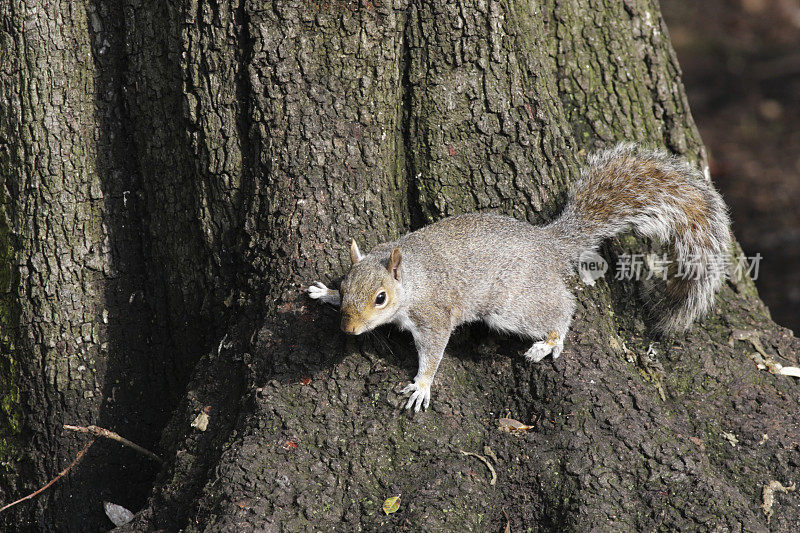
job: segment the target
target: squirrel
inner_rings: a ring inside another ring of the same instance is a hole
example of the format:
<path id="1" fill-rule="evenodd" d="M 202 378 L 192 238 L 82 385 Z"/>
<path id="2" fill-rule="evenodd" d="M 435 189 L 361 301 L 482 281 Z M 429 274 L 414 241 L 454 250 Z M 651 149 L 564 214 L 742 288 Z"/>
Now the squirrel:
<path id="1" fill-rule="evenodd" d="M 341 330 L 354 336 L 390 322 L 412 333 L 418 353 L 419 365 L 415 379 L 400 393 L 410 395 L 405 409 L 430 406 L 431 385 L 452 332 L 460 324 L 481 320 L 494 329 L 537 340 L 525 354 L 527 361 L 538 362 L 551 353 L 554 360 L 560 356 L 576 304 L 566 282 L 581 252 L 595 250 L 603 240 L 632 227 L 638 234 L 671 244 L 685 275 L 670 277 L 661 296 L 648 306 L 656 321 L 655 328 L 659 334 L 682 332 L 709 310 L 725 275 L 725 259 L 731 242 L 729 213 L 720 195 L 700 171 L 676 156 L 626 143 L 592 154 L 558 219 L 539 227 L 498 213 L 472 213 L 448 217 L 362 254 L 354 239 L 349 247 L 352 264 L 336 292 L 317 280 L 306 289 L 311 298 L 341 307 Z"/>

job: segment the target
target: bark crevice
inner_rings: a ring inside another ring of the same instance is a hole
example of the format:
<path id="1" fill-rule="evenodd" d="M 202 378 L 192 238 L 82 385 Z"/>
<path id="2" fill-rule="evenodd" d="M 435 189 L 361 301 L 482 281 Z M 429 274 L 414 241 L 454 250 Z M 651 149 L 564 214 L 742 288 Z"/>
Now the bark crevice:
<path id="1" fill-rule="evenodd" d="M 401 41 L 401 51 L 399 55 L 399 69 L 401 73 L 399 86 L 400 94 L 398 100 L 401 104 L 399 111 L 400 132 L 398 136 L 399 144 L 398 162 L 402 171 L 398 173 L 403 176 L 410 219 L 410 230 L 417 229 L 426 223 L 425 215 L 419 201 L 419 192 L 417 184 L 417 171 L 414 158 L 409 150 L 413 144 L 412 117 L 414 90 L 414 86 L 411 82 L 412 52 L 409 35 L 410 27 L 414 20 L 415 6 L 411 5 L 403 12 L 404 20 Z"/>

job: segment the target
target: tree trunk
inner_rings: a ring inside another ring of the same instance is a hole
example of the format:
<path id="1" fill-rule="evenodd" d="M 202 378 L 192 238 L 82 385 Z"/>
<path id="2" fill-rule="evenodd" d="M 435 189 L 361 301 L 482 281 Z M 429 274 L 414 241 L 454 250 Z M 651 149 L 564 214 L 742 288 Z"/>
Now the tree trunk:
<path id="1" fill-rule="evenodd" d="M 6 528 L 80 530 L 112 527 L 102 515 L 104 499 L 139 512 L 128 530 L 503 530 L 601 530 L 790 530 L 800 523 L 797 493 L 777 496 L 770 522 L 761 510 L 763 485 L 774 479 L 786 484 L 797 478 L 800 386 L 790 378 L 759 371 L 750 357 L 754 344 L 736 339 L 756 335 L 768 354 L 785 365 L 797 364 L 800 341 L 772 322 L 749 281 L 730 282 L 717 299 L 717 311 L 684 337 L 657 340 L 644 327 L 637 283 L 607 278 L 591 289 L 573 281 L 581 301 L 561 359 L 531 365 L 521 357 L 525 344 L 475 325 L 452 337 L 434 387 L 430 411 L 411 416 L 400 410 L 399 391 L 417 371 L 411 337 L 389 327 L 353 340 L 338 334 L 338 313 L 307 300 L 301 289 L 316 278 L 333 285 L 350 264 L 345 244 L 354 236 L 367 249 L 448 214 L 493 209 L 539 224 L 556 216 L 588 150 L 626 139 L 664 147 L 705 165 L 705 154 L 688 110 L 676 60 L 655 1 L 529 3 L 484 1 L 170 2 L 1 1 L 0 22 L 0 293 L 2 501 L 9 501 L 40 486 L 71 462 L 86 437 L 63 433 L 62 423 L 103 425 L 165 456 L 163 469 L 115 443 L 96 443 L 88 456 L 51 490 L 4 515 Z M 611 266 L 622 251 L 645 250 L 646 243 L 624 236 L 602 249 Z M 497 419 L 507 414 L 535 427 L 519 436 L 498 431 Z M 382 501 L 401 493 L 400 511 L 384 516 Z M 204 432 L 190 424 L 203 411 L 211 421 Z M 497 482 L 483 463 L 461 450 L 490 457 Z"/>

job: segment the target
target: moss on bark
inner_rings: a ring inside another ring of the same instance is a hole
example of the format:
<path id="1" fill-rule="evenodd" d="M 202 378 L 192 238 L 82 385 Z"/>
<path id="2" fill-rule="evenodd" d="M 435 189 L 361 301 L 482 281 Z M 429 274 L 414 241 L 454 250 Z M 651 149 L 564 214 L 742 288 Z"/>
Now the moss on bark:
<path id="1" fill-rule="evenodd" d="M 16 464 L 22 451 L 17 437 L 21 430 L 21 415 L 19 386 L 17 382 L 18 371 L 16 367 L 14 339 L 11 334 L 15 329 L 18 316 L 11 288 L 14 258 L 9 229 L 3 207 L 5 205 L 4 194 L 0 189 L 0 463 L 7 476 L 15 476 L 17 472 Z M 4 166 L 0 160 L 0 173 Z M 7 485 L 13 485 L 13 481 Z"/>
<path id="2" fill-rule="evenodd" d="M 14 278 L 15 251 L 12 245 L 12 237 L 6 210 L 8 205 L 6 177 L 11 175 L 10 147 L 0 139 L 0 465 L 4 474 L 0 486 L 7 488 L 15 486 L 19 460 L 22 450 L 18 437 L 21 430 L 21 418 L 20 393 L 18 379 L 19 371 L 16 367 L 15 339 L 13 334 L 16 330 L 19 317 L 19 311 L 13 288 Z M 0 63 L 6 62 L 8 50 L 0 51 Z"/>

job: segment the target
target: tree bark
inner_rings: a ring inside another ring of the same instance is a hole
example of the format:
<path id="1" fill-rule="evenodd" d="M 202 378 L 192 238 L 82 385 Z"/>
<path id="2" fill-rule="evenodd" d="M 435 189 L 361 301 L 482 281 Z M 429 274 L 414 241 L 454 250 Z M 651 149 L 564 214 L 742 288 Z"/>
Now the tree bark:
<path id="1" fill-rule="evenodd" d="M 491 209 L 539 224 L 557 215 L 588 151 L 623 139 L 661 146 L 707 166 L 657 3 L 644 0 L 523 3 L 507 0 L 266 2 L 4 1 L 0 10 L 0 296 L 2 500 L 9 501 L 42 485 L 72 460 L 86 438 L 62 433 L 62 423 L 104 425 L 166 458 L 164 469 L 112 443 L 96 444 L 76 470 L 43 495 L 1 518 L 7 527 L 70 530 L 106 529 L 104 499 L 139 512 L 128 530 L 503 530 L 542 530 L 790 530 L 800 523 L 797 493 L 778 495 L 770 522 L 760 508 L 764 483 L 795 481 L 798 466 L 800 385 L 755 368 L 752 343 L 735 339 L 757 335 L 768 354 L 785 365 L 798 364 L 798 338 L 773 323 L 749 281 L 729 282 L 717 299 L 717 311 L 682 338 L 653 339 L 643 321 L 637 283 L 607 279 L 591 289 L 574 280 L 580 303 L 562 358 L 531 366 L 521 356 L 525 343 L 471 326 L 452 338 L 434 387 L 430 411 L 411 416 L 400 410 L 399 391 L 417 370 L 411 338 L 389 327 L 352 340 L 338 334 L 337 313 L 307 300 L 301 289 L 316 278 L 333 285 L 350 264 L 345 244 L 354 236 L 365 249 L 449 214 Z M 622 251 L 644 251 L 648 245 L 628 235 L 602 248 L 612 266 Z M 497 419 L 507 414 L 535 428 L 518 436 L 498 431 Z M 384 516 L 381 502 L 401 493 L 400 511 Z M 461 450 L 489 457 L 498 478 L 494 485 L 484 464 Z M 210 417 L 205 432 L 190 425 L 202 411 Z"/>

